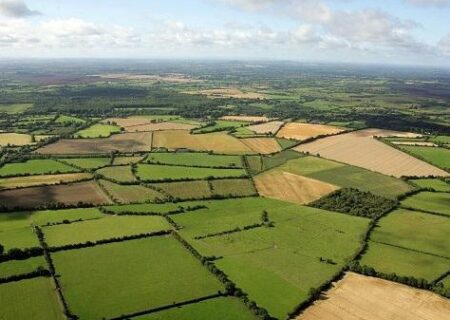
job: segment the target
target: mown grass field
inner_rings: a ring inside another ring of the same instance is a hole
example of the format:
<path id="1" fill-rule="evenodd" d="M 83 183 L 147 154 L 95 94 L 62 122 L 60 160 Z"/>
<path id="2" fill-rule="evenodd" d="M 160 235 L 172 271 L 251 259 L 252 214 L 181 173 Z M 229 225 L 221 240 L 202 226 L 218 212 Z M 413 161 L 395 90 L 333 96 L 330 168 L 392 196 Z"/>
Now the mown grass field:
<path id="1" fill-rule="evenodd" d="M 228 297 L 220 297 L 212 299 L 164 311 L 162 311 L 134 318 L 136 320 L 165 320 L 169 319 L 184 320 L 211 320 L 211 316 L 213 315 L 214 319 L 227 320 L 253 320 L 257 319 L 245 306 L 241 301 L 236 298 Z"/>
<path id="2" fill-rule="evenodd" d="M 100 124 L 94 124 L 88 128 L 78 131 L 75 135 L 75 137 L 86 138 L 106 138 L 112 135 L 112 134 L 121 132 L 121 131 L 120 127 L 114 125 Z"/>
<path id="3" fill-rule="evenodd" d="M 161 200 L 165 198 L 165 196 L 159 192 L 150 188 L 145 187 L 140 185 L 122 185 L 118 184 L 105 180 L 99 180 L 99 184 L 102 185 L 113 200 L 118 203 L 138 203 L 154 201 L 157 198 Z"/>
<path id="4" fill-rule="evenodd" d="M 0 278 L 6 278 L 14 275 L 18 275 L 30 273 L 34 271 L 39 267 L 47 269 L 47 264 L 43 256 L 38 256 L 40 257 L 35 257 L 29 258 L 25 260 L 12 260 L 0 263 Z"/>
<path id="5" fill-rule="evenodd" d="M 132 204 L 120 205 L 104 206 L 103 208 L 110 212 L 114 214 L 120 214 L 126 212 L 137 213 L 135 214 L 155 213 L 163 215 L 175 210 L 179 210 L 179 208 L 184 206 L 184 204 L 172 203 L 168 202 L 169 203 L 154 203 Z"/>
<path id="6" fill-rule="evenodd" d="M 369 223 L 368 219 L 358 218 L 311 208 L 288 204 L 272 200 L 267 200 L 265 207 L 269 213 L 269 217 L 274 223 L 274 227 L 262 227 L 241 232 L 195 240 L 191 236 L 212 232 L 208 216 L 216 217 L 216 213 L 202 216 L 192 213 L 191 228 L 187 223 L 182 221 L 184 215 L 174 217 L 178 223 L 184 227 L 180 232 L 191 240 L 191 244 L 204 256 L 224 256 L 215 263 L 221 269 L 248 294 L 250 298 L 269 311 L 272 316 L 283 318 L 301 302 L 308 297 L 310 288 L 318 286 L 333 276 L 357 250 L 361 244 L 363 235 Z M 320 261 L 320 257 L 333 260 L 333 264 Z M 232 222 L 234 226 L 241 219 L 235 216 Z M 278 203 L 285 204 L 277 209 L 270 208 Z M 215 232 L 225 227 L 218 223 Z M 253 220 L 260 214 L 258 209 Z M 247 219 L 248 215 L 242 214 L 242 218 Z M 198 225 L 205 226 L 203 230 L 199 229 Z M 241 221 L 246 224 L 251 221 Z"/>
<path id="7" fill-rule="evenodd" d="M 281 165 L 285 163 L 290 160 L 295 159 L 302 157 L 301 154 L 292 150 L 286 150 L 273 155 L 267 156 L 254 155 L 250 156 L 245 156 L 247 161 L 250 173 L 256 174 L 262 171 L 270 169 Z"/>
<path id="8" fill-rule="evenodd" d="M 394 198 L 399 195 L 403 194 L 413 189 L 413 187 L 399 179 L 387 176 L 367 170 L 316 157 L 308 156 L 292 160 L 277 168 L 276 169 L 308 177 L 342 187 L 351 187 L 366 191 L 389 198 Z"/>
<path id="9" fill-rule="evenodd" d="M 100 240 L 139 234 L 171 229 L 171 226 L 162 217 L 154 216 L 106 216 L 104 218 L 54 226 L 44 227 L 43 230 L 46 240 L 49 246 L 54 247 Z"/>
<path id="10" fill-rule="evenodd" d="M 60 115 L 55 121 L 56 123 L 61 124 L 72 124 L 70 123 L 78 124 L 82 124 L 86 122 L 85 120 L 74 116 L 62 115 Z"/>
<path id="11" fill-rule="evenodd" d="M 146 162 L 153 163 L 165 164 L 180 165 L 192 166 L 215 167 L 221 167 L 242 168 L 242 160 L 240 156 L 216 155 L 205 153 L 194 153 L 191 152 L 187 153 L 150 153 L 146 159 Z"/>
<path id="12" fill-rule="evenodd" d="M 133 182 L 137 180 L 135 176 L 133 174 L 131 168 L 131 166 L 108 166 L 110 167 L 105 167 L 96 171 L 99 174 L 105 177 L 106 178 L 114 180 L 121 182 Z"/>
<path id="13" fill-rule="evenodd" d="M 39 242 L 37 237 L 31 227 L 24 227 L 20 228 L 2 231 L 0 233 L 0 243 L 4 247 L 5 251 L 7 251 L 13 248 L 23 249 L 35 247 L 39 247 Z"/>
<path id="14" fill-rule="evenodd" d="M 418 186 L 422 188 L 431 188 L 439 192 L 450 192 L 450 183 L 437 179 L 411 179 L 413 180 L 409 180 L 409 181 Z"/>
<path id="15" fill-rule="evenodd" d="M 222 179 L 218 180 L 210 180 L 210 186 L 213 194 L 222 196 L 226 197 L 230 196 L 235 197 L 239 197 L 256 195 L 257 192 L 251 180 L 249 179 Z"/>
<path id="16" fill-rule="evenodd" d="M 177 166 L 154 165 L 146 164 L 137 164 L 137 171 L 136 175 L 142 180 L 147 181 L 157 181 L 169 179 L 173 180 L 192 179 L 205 179 L 209 177 L 213 177 L 217 178 L 222 177 L 239 177 L 246 176 L 245 170 L 241 169 L 226 169 L 204 168 Z"/>
<path id="17" fill-rule="evenodd" d="M 92 179 L 94 177 L 89 173 L 84 173 L 80 172 L 78 173 L 52 174 L 53 175 L 37 175 L 20 177 L 0 178 L 0 189 L 10 189 L 26 187 L 45 185 L 52 185 L 66 183 L 88 180 Z"/>
<path id="18" fill-rule="evenodd" d="M 163 183 L 159 183 L 151 184 L 156 188 L 162 190 L 164 194 L 167 194 L 172 197 L 178 199 L 197 199 L 208 198 L 212 195 L 208 181 L 202 180 L 197 181 L 189 181 L 177 182 Z"/>
<path id="19" fill-rule="evenodd" d="M 73 209 L 50 210 L 38 211 L 33 211 L 28 214 L 30 214 L 29 219 L 30 223 L 41 226 L 48 224 L 56 223 L 60 223 L 66 221 L 70 222 L 80 220 L 88 220 L 100 218 L 105 216 L 100 212 L 98 208 L 75 208 Z"/>
<path id="20" fill-rule="evenodd" d="M 175 239 L 168 237 L 154 237 L 104 245 L 78 250 L 65 251 L 52 254 L 56 269 L 61 276 L 61 280 L 65 295 L 73 312 L 82 319 L 96 319 L 109 318 L 168 305 L 214 294 L 223 289 L 223 285 L 205 268 Z"/>
<path id="21" fill-rule="evenodd" d="M 419 157 L 432 164 L 445 169 L 450 169 L 450 151 L 449 149 L 434 147 L 409 146 L 400 146 L 401 149 Z"/>
<path id="22" fill-rule="evenodd" d="M 17 103 L 13 104 L 0 104 L 0 113 L 14 114 L 21 113 L 33 107 L 33 104 L 31 103 Z"/>
<path id="23" fill-rule="evenodd" d="M 0 310 L 0 319 L 22 319 L 45 320 L 61 320 L 65 319 L 62 311 L 62 307 L 57 299 L 51 278 L 40 277 L 38 278 L 30 279 L 17 282 L 12 282 L 0 285 L 0 299 L 2 307 Z"/>
<path id="24" fill-rule="evenodd" d="M 51 159 L 37 159 L 33 160 L 29 160 L 25 162 L 17 163 L 9 163 L 0 168 L 0 176 L 4 177 L 8 176 L 27 175 L 51 174 L 62 173 L 77 172 L 79 170 L 67 165 Z"/>
<path id="25" fill-rule="evenodd" d="M 420 193 L 413 195 L 400 202 L 402 206 L 409 207 L 414 209 L 421 210 L 438 213 L 450 216 L 450 193 L 426 192 L 420 192 Z"/>
<path id="26" fill-rule="evenodd" d="M 71 165 L 85 169 L 96 169 L 110 164 L 111 158 L 105 157 L 92 157 L 90 158 L 61 158 L 60 160 Z"/>

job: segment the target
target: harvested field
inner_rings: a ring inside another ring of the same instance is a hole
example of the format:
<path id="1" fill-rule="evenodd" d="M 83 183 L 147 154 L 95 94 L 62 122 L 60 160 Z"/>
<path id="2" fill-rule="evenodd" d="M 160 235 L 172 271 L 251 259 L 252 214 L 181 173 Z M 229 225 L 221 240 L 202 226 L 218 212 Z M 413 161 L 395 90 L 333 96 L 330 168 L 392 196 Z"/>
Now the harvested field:
<path id="1" fill-rule="evenodd" d="M 106 190 L 114 201 L 118 203 L 132 203 L 154 201 L 156 198 L 163 199 L 164 195 L 152 189 L 139 185 L 122 185 L 118 184 L 105 180 L 100 180 L 99 182 Z"/>
<path id="2" fill-rule="evenodd" d="M 69 205 L 74 205 L 80 202 L 93 204 L 96 205 L 110 203 L 109 199 L 101 189 L 95 182 L 90 181 L 65 185 L 34 187 L 12 190 L 0 191 L 0 204 L 8 208 L 30 208 L 44 206 L 49 204 L 62 203 Z"/>
<path id="3" fill-rule="evenodd" d="M 263 116 L 224 116 L 219 119 L 233 121 L 252 122 L 266 122 L 270 120 L 267 117 Z"/>
<path id="4" fill-rule="evenodd" d="M 341 128 L 327 125 L 316 124 L 302 123 L 292 122 L 284 125 L 277 134 L 277 137 L 289 139 L 302 140 L 315 137 L 322 135 L 329 135 L 336 134 L 340 132 L 345 131 Z"/>
<path id="5" fill-rule="evenodd" d="M 170 150 L 174 150 L 182 148 L 186 148 L 191 150 L 206 151 L 212 151 L 218 153 L 231 154 L 235 153 L 239 154 L 250 153 L 254 153 L 251 149 L 244 144 L 238 139 L 224 133 L 198 134 L 191 135 L 188 131 L 180 130 L 169 130 L 167 131 L 158 131 L 154 132 L 153 143 L 153 148 L 166 148 Z"/>
<path id="6" fill-rule="evenodd" d="M 32 140 L 30 135 L 26 134 L 10 133 L 0 133 L 0 147 L 9 145 L 14 146 L 20 146 L 32 144 Z"/>
<path id="7" fill-rule="evenodd" d="M 268 154 L 275 153 L 281 151 L 281 146 L 280 146 L 275 138 L 244 138 L 246 139 L 241 139 L 242 142 L 252 150 L 258 153 L 263 154 Z"/>
<path id="8" fill-rule="evenodd" d="M 340 188 L 334 185 L 317 180 L 278 170 L 273 170 L 266 173 L 259 175 L 254 178 L 258 192 L 261 196 L 301 204 L 305 204 L 316 200 Z"/>
<path id="9" fill-rule="evenodd" d="M 438 146 L 435 143 L 422 141 L 416 141 L 418 142 L 410 141 L 391 141 L 392 144 L 399 145 L 416 146 L 417 146 L 436 147 Z"/>
<path id="10" fill-rule="evenodd" d="M 423 136 L 420 134 L 409 132 L 396 131 L 383 129 L 374 128 L 370 128 L 368 129 L 361 130 L 353 132 L 358 136 L 363 137 L 383 137 L 387 138 L 388 137 L 409 138 L 419 138 Z"/>
<path id="11" fill-rule="evenodd" d="M 450 312 L 450 301 L 431 292 L 417 289 L 404 285 L 376 278 L 361 275 L 353 273 L 347 273 L 343 279 L 335 284 L 333 288 L 327 292 L 326 299 L 321 299 L 297 318 L 297 320 L 394 320 L 402 319 L 417 320 L 424 320 L 447 319 Z"/>
<path id="12" fill-rule="evenodd" d="M 179 182 L 163 183 L 151 184 L 158 189 L 160 189 L 165 193 L 175 198 L 184 200 L 189 199 L 198 199 L 209 198 L 212 194 L 209 186 L 208 181 L 201 180 L 199 181 L 187 181 Z"/>
<path id="13" fill-rule="evenodd" d="M 141 133 L 127 133 L 114 135 L 109 138 L 91 139 L 62 139 L 55 143 L 43 147 L 37 150 L 38 153 L 45 154 L 83 154 L 106 153 L 110 153 L 111 151 L 128 152 L 137 152 L 150 151 L 152 138 L 152 132 L 143 132 Z"/>
<path id="14" fill-rule="evenodd" d="M 85 169 L 95 169 L 109 165 L 111 161 L 111 157 L 93 157 L 89 158 L 60 158 L 59 160 L 70 165 L 72 165 Z"/>
<path id="15" fill-rule="evenodd" d="M 373 134 L 382 134 L 383 132 L 388 135 L 390 131 L 382 130 L 368 129 L 324 138 L 313 142 L 300 145 L 295 148 L 296 151 L 303 152 L 309 152 L 313 154 L 318 154 L 323 157 L 335 160 L 397 177 L 406 176 L 449 176 L 447 172 L 389 146 L 373 138 Z"/>
<path id="16" fill-rule="evenodd" d="M 279 129 L 284 123 L 285 122 L 279 121 L 272 121 L 266 123 L 248 126 L 246 128 L 258 134 L 272 134 L 276 133 Z"/>
<path id="17" fill-rule="evenodd" d="M 130 126 L 125 127 L 125 131 L 128 132 L 141 132 L 149 131 L 172 130 L 191 130 L 197 127 L 197 126 L 189 124 L 173 122 L 160 122 L 156 123 L 148 123 Z"/>
<path id="18" fill-rule="evenodd" d="M 69 173 L 67 174 L 45 175 L 29 176 L 0 179 L 0 189 L 10 189 L 28 187 L 43 185 L 54 185 L 63 183 L 74 182 L 84 180 L 90 180 L 93 176 L 88 173 Z"/>
<path id="19" fill-rule="evenodd" d="M 189 94 L 200 94 L 205 95 L 209 98 L 225 98 L 248 99 L 262 99 L 267 98 L 265 94 L 250 91 L 246 91 L 236 88 L 216 88 L 214 89 L 207 89 L 192 91 L 184 92 L 182 93 Z"/>

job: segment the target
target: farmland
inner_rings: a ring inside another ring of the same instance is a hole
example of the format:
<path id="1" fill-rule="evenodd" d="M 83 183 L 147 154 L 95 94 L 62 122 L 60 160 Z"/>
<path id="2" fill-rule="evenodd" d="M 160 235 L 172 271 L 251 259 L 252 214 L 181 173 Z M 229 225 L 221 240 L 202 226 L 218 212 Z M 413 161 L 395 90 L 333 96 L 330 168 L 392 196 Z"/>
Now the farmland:
<path id="1" fill-rule="evenodd" d="M 158 198 L 158 199 L 162 199 L 165 197 L 161 193 L 152 189 L 139 185 L 122 185 L 118 184 L 105 180 L 99 180 L 99 183 L 113 200 L 118 203 L 133 203 L 153 201 Z"/>
<path id="2" fill-rule="evenodd" d="M 416 156 L 436 166 L 446 169 L 450 168 L 450 149 L 432 147 L 412 146 L 401 146 L 400 148 L 406 151 L 411 154 Z"/>
<path id="3" fill-rule="evenodd" d="M 53 173 L 57 174 L 61 173 L 74 172 L 79 171 L 72 167 L 54 160 L 40 159 L 38 160 L 29 160 L 25 162 L 21 163 L 15 163 L 7 164 L 0 168 L 0 176 L 3 177 L 12 176 L 48 174 L 52 174 Z"/>
<path id="4" fill-rule="evenodd" d="M 133 175 L 132 170 L 130 166 L 109 166 L 98 170 L 95 172 L 109 179 L 120 182 L 132 182 L 136 181 L 136 177 Z"/>
<path id="5" fill-rule="evenodd" d="M 261 154 L 268 154 L 275 153 L 282 150 L 276 139 L 272 138 L 246 138 L 240 140 L 248 147 L 255 152 Z"/>
<path id="6" fill-rule="evenodd" d="M 11 145 L 12 146 L 22 146 L 26 145 L 33 144 L 32 137 L 32 136 L 28 134 L 12 133 L 1 133 L 0 131 L 0 147 Z"/>
<path id="7" fill-rule="evenodd" d="M 330 135 L 338 133 L 343 131 L 343 129 L 336 127 L 331 126 L 314 124 L 302 123 L 297 123 L 289 123 L 283 126 L 277 133 L 277 137 L 289 139 L 301 140 L 305 140 L 309 138 L 312 138 L 323 135 Z"/>
<path id="8" fill-rule="evenodd" d="M 92 157 L 90 158 L 64 158 L 58 159 L 61 161 L 70 165 L 84 169 L 95 169 L 109 165 L 111 161 L 111 159 L 106 157 Z"/>
<path id="9" fill-rule="evenodd" d="M 0 179 L 0 189 L 10 189 L 28 187 L 43 185 L 51 185 L 60 184 L 92 179 L 92 175 L 88 173 L 69 173 L 67 174 L 42 175 L 19 177 L 14 177 L 10 178 Z"/>
<path id="10" fill-rule="evenodd" d="M 450 200 L 450 193 L 426 192 L 421 192 L 406 199 L 401 202 L 402 206 L 403 206 L 417 210 L 423 210 L 429 212 L 437 213 L 450 216 L 449 208 Z"/>
<path id="11" fill-rule="evenodd" d="M 359 275 L 354 273 L 347 273 L 344 278 L 335 284 L 326 294 L 326 298 L 320 301 L 297 318 L 297 320 L 336 320 L 340 319 L 353 320 L 366 320 L 379 319 L 392 320 L 402 318 L 414 320 L 425 319 L 444 319 L 450 310 L 448 303 L 445 299 L 427 291 L 415 289 L 400 284 L 396 284 L 388 281 Z M 419 303 L 421 308 L 416 308 Z"/>
<path id="12" fill-rule="evenodd" d="M 450 190 L 450 183 L 437 179 L 413 179 L 409 181 L 411 182 L 418 186 L 422 188 L 430 188 L 436 191 L 441 192 L 449 192 Z"/>
<path id="13" fill-rule="evenodd" d="M 219 167 L 242 168 L 242 162 L 241 157 L 237 156 L 215 155 L 210 154 L 206 153 L 195 153 L 191 152 L 187 153 L 164 153 L 150 153 L 145 160 L 149 163 L 166 164 L 177 165 L 196 166 L 215 167 Z"/>
<path id="14" fill-rule="evenodd" d="M 119 133 L 121 131 L 119 127 L 113 125 L 99 124 L 95 124 L 90 127 L 86 129 L 84 129 L 76 133 L 75 132 L 75 137 L 80 138 L 106 138 L 110 136 L 115 133 Z"/>
<path id="15" fill-rule="evenodd" d="M 252 131 L 258 134 L 275 134 L 280 128 L 284 123 L 285 122 L 279 121 L 272 121 L 266 123 L 253 125 L 246 127 L 247 129 Z"/>

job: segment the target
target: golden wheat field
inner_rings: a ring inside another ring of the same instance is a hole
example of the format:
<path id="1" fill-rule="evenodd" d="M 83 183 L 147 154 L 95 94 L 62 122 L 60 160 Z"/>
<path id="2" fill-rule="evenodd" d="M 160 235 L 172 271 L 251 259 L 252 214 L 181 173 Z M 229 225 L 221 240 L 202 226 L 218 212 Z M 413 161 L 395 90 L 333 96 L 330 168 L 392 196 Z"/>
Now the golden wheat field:
<path id="1" fill-rule="evenodd" d="M 271 121 L 265 123 L 253 125 L 246 127 L 248 129 L 258 134 L 275 134 L 284 123 L 283 121 Z"/>
<path id="2" fill-rule="evenodd" d="M 292 122 L 284 125 L 277 133 L 277 137 L 289 139 L 302 140 L 315 137 L 322 135 L 330 135 L 345 131 L 341 128 L 327 125 L 303 123 Z"/>
<path id="3" fill-rule="evenodd" d="M 282 150 L 275 138 L 244 138 L 246 139 L 241 139 L 241 142 L 245 144 L 249 148 L 257 153 L 266 154 L 274 153 Z"/>

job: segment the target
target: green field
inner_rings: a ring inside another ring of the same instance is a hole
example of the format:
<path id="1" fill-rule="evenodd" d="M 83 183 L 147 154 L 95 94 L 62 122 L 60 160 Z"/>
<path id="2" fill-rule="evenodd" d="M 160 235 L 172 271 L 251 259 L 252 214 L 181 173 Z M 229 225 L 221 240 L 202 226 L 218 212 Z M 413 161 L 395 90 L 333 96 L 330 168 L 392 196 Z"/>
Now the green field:
<path id="1" fill-rule="evenodd" d="M 205 179 L 211 177 L 237 177 L 246 176 L 245 170 L 241 169 L 225 169 L 203 168 L 176 166 L 155 165 L 145 164 L 137 164 L 137 176 L 142 180 L 147 181 L 174 180 L 193 179 L 191 180 L 200 179 Z"/>
<path id="2" fill-rule="evenodd" d="M 298 143 L 297 141 L 281 138 L 276 138 L 277 142 L 278 142 L 282 149 L 286 149 L 291 147 L 297 144 Z"/>
<path id="3" fill-rule="evenodd" d="M 429 139 L 430 142 L 440 143 L 445 144 L 450 144 L 450 136 L 447 136 L 441 135 L 439 136 L 435 136 Z"/>
<path id="4" fill-rule="evenodd" d="M 0 168 L 0 176 L 4 177 L 7 176 L 28 175 L 51 174 L 63 173 L 76 172 L 80 171 L 68 165 L 49 159 L 37 159 L 35 160 L 29 160 L 25 162 L 17 163 L 9 163 Z"/>
<path id="5" fill-rule="evenodd" d="M 407 207 L 415 209 L 438 213 L 450 216 L 450 193 L 426 192 L 421 192 L 409 197 L 402 201 L 401 200 L 401 205 Z"/>
<path id="6" fill-rule="evenodd" d="M 0 278 L 6 278 L 14 275 L 18 275 L 30 273 L 36 270 L 38 267 L 47 268 L 47 264 L 43 256 L 38 256 L 40 257 L 35 257 L 29 258 L 25 260 L 12 260 L 0 263 Z"/>
<path id="7" fill-rule="evenodd" d="M 205 268 L 176 240 L 171 237 L 153 237 L 142 239 L 104 245 L 84 249 L 59 252 L 52 255 L 57 273 L 61 275 L 61 280 L 65 295 L 73 312 L 82 319 L 98 319 L 115 317 L 190 300 L 214 294 L 223 289 L 223 285 Z"/>
<path id="8" fill-rule="evenodd" d="M 148 233 L 164 230 L 168 230 L 172 227 L 162 217 L 154 216 L 107 216 L 101 219 L 91 220 L 69 224 L 46 227 L 42 229 L 44 233 L 46 241 L 50 247 L 57 247 L 72 244 L 83 243 L 87 242 L 139 234 Z"/>
<path id="9" fill-rule="evenodd" d="M 102 207 L 106 210 L 112 213 L 117 214 L 128 212 L 139 214 L 152 213 L 157 213 L 163 215 L 169 212 L 177 210 L 185 204 L 181 204 L 173 203 L 167 202 L 169 203 L 150 203 L 138 204 L 116 205 Z"/>
<path id="10" fill-rule="evenodd" d="M 86 122 L 85 120 L 77 117 L 64 115 L 60 115 L 55 121 L 55 123 L 62 124 L 82 124 Z"/>
<path id="11" fill-rule="evenodd" d="M 141 156 L 122 156 L 120 157 L 114 157 L 113 165 L 117 166 L 118 165 L 126 165 L 139 162 L 143 157 Z"/>
<path id="12" fill-rule="evenodd" d="M 0 104 L 0 113 L 14 114 L 21 113 L 33 107 L 33 104 L 31 103 L 17 103 L 13 104 Z"/>
<path id="13" fill-rule="evenodd" d="M 107 167 L 97 170 L 96 172 L 101 175 L 108 179 L 117 180 L 115 181 L 122 182 L 133 182 L 137 180 L 135 176 L 133 174 L 131 168 L 131 166 L 114 166 L 112 167 Z"/>
<path id="14" fill-rule="evenodd" d="M 99 184 L 104 187 L 114 202 L 119 203 L 140 203 L 154 201 L 157 199 L 163 200 L 165 196 L 159 192 L 150 188 L 145 187 L 140 185 L 122 185 L 118 184 L 105 180 L 99 180 Z"/>
<path id="15" fill-rule="evenodd" d="M 110 136 L 115 133 L 120 133 L 121 131 L 120 127 L 114 125 L 100 124 L 94 124 L 88 128 L 78 131 L 75 135 L 75 137 L 86 138 L 105 138 Z"/>
<path id="16" fill-rule="evenodd" d="M 206 133 L 218 131 L 223 130 L 228 130 L 238 128 L 247 125 L 247 123 L 246 122 L 236 121 L 220 120 L 216 120 L 214 125 L 209 126 L 202 128 L 194 129 L 193 132 L 198 134 L 202 133 Z"/>
<path id="17" fill-rule="evenodd" d="M 63 161 L 71 165 L 85 169 L 95 169 L 109 165 L 110 165 L 111 158 L 105 157 L 93 157 L 91 158 L 64 158 L 59 160 Z"/>
<path id="18" fill-rule="evenodd" d="M 448 183 L 439 179 L 411 179 L 413 180 L 408 180 L 421 188 L 430 188 L 436 190 L 434 191 L 443 192 L 450 192 L 450 183 Z"/>
<path id="19" fill-rule="evenodd" d="M 276 154 L 268 156 L 246 156 L 247 161 L 249 168 L 250 173 L 256 174 L 262 171 L 270 169 L 281 165 L 292 159 L 296 159 L 303 156 L 301 154 L 295 151 L 291 150 L 286 150 Z"/>
<path id="20" fill-rule="evenodd" d="M 41 226 L 48 224 L 56 223 L 60 223 L 64 221 L 68 221 L 70 222 L 80 220 L 88 220 L 100 218 L 105 216 L 96 208 L 77 208 L 73 209 L 50 210 L 30 212 L 30 223 Z"/>
<path id="21" fill-rule="evenodd" d="M 215 155 L 210 154 L 206 153 L 195 153 L 150 153 L 146 159 L 147 162 L 152 163 L 166 164 L 179 165 L 194 166 L 211 167 L 221 167 L 242 168 L 242 158 L 239 156 Z"/>
<path id="22" fill-rule="evenodd" d="M 22 228 L 4 231 L 0 231 L 0 243 L 4 247 L 5 251 L 7 251 L 13 248 L 23 249 L 27 248 L 38 247 L 39 243 L 38 239 L 31 227 L 26 227 Z"/>
<path id="23" fill-rule="evenodd" d="M 349 187 L 371 192 L 375 194 L 389 198 L 395 198 L 400 195 L 412 190 L 414 188 L 402 180 L 359 168 L 316 157 L 308 156 L 292 160 L 277 168 L 277 169 L 308 177 L 343 187 Z"/>
<path id="24" fill-rule="evenodd" d="M 208 198 L 212 195 L 208 181 L 200 180 L 198 181 L 187 181 L 179 182 L 161 183 L 151 184 L 156 188 L 166 194 L 173 197 L 173 198 L 185 200 L 188 199 L 199 199 Z"/>
<path id="25" fill-rule="evenodd" d="M 51 278 L 40 277 L 38 278 L 24 280 L 17 282 L 12 282 L 0 285 L 0 301 L 1 305 L 0 312 L 0 319 L 22 319 L 45 320 L 61 320 L 66 319 L 63 314 L 62 307 L 59 302 L 54 288 L 52 282 Z"/>
<path id="26" fill-rule="evenodd" d="M 369 242 L 369 246 L 367 250 L 360 261 L 361 265 L 366 265 L 374 268 L 376 271 L 388 274 L 394 273 L 400 276 L 411 276 L 417 278 L 422 278 L 431 282 L 436 279 L 448 270 L 450 262 L 449 259 L 421 253 L 388 245 L 373 242 Z"/>
<path id="27" fill-rule="evenodd" d="M 450 151 L 449 149 L 434 147 L 409 146 L 408 146 L 398 146 L 402 149 L 432 164 L 445 169 L 450 169 Z"/>
<path id="28" fill-rule="evenodd" d="M 180 231 L 203 256 L 223 256 L 216 263 L 239 287 L 249 294 L 249 298 L 268 310 L 271 315 L 283 319 L 289 311 L 293 311 L 296 305 L 308 297 L 310 288 L 318 286 L 332 277 L 346 263 L 359 247 L 370 220 L 286 203 L 279 201 L 264 199 L 251 198 L 246 199 L 205 202 L 209 209 L 173 216 L 174 220 L 183 227 Z M 221 236 L 215 236 L 196 241 L 194 237 L 233 229 L 233 228 L 260 222 L 261 210 L 267 210 L 270 220 L 274 222 L 274 228 L 262 227 Z M 334 265 L 320 261 L 320 257 L 333 260 Z"/>
<path id="29" fill-rule="evenodd" d="M 214 319 L 221 320 L 257 320 L 256 316 L 251 313 L 239 299 L 230 297 L 221 297 L 175 308 L 146 315 L 133 318 L 135 320 L 169 320 L 167 319 L 176 320 L 211 320 L 212 314 Z"/>
<path id="30" fill-rule="evenodd" d="M 210 183 L 211 189 L 213 194 L 222 196 L 226 197 L 233 196 L 231 197 L 242 196 L 250 196 L 258 194 L 253 184 L 250 179 L 221 179 L 219 180 L 211 180 Z"/>

